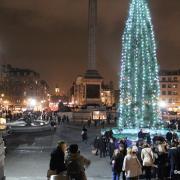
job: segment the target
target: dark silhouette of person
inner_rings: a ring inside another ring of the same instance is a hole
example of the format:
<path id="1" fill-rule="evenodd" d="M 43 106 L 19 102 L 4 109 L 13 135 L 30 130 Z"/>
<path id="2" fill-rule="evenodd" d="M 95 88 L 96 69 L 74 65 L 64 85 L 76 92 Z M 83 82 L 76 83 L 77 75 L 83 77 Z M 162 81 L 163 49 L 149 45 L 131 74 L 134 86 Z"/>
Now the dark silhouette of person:
<path id="1" fill-rule="evenodd" d="M 55 170 L 57 174 L 58 174 L 66 170 L 65 161 L 65 153 L 67 146 L 65 142 L 64 141 L 60 141 L 59 143 L 58 141 L 58 147 L 57 145 L 56 149 L 53 150 L 51 154 L 50 164 L 50 168 L 51 170 Z"/>

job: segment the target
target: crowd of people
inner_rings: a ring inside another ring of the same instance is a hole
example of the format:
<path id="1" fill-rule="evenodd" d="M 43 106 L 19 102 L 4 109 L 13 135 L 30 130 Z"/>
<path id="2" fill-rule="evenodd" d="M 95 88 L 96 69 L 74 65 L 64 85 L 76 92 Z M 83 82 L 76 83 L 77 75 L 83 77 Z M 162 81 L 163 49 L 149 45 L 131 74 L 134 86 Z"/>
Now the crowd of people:
<path id="1" fill-rule="evenodd" d="M 112 180 L 119 180 L 121 175 L 123 180 L 127 179 L 129 180 L 133 179 L 134 180 L 143 178 L 147 180 L 154 178 L 161 180 L 169 179 L 180 180 L 180 142 L 176 133 L 172 131 L 170 131 L 166 134 L 166 138 L 157 135 L 151 140 L 149 133 L 143 133 L 142 129 L 138 134 L 138 141 L 134 142 L 131 141 L 126 138 L 122 139 L 117 139 L 113 137 L 112 131 L 108 131 L 103 135 L 99 137 L 97 136 L 94 141 L 94 148 L 93 153 L 96 155 L 100 155 L 100 158 L 108 156 L 110 157 L 110 163 L 112 167 Z"/>
<path id="2" fill-rule="evenodd" d="M 109 156 L 109 162 L 112 169 L 112 180 L 131 180 L 144 179 L 149 180 L 154 179 L 165 180 L 167 179 L 180 180 L 180 142 L 176 132 L 170 130 L 165 137 L 159 135 L 155 135 L 151 141 L 150 133 L 145 133 L 141 129 L 138 134 L 138 141 L 132 141 L 127 138 L 114 138 L 112 130 L 109 131 L 106 131 L 104 135 L 98 136 L 94 139 L 92 152 L 93 154 L 102 158 Z M 68 148 L 65 142 L 60 142 L 55 150 L 51 153 L 50 168 L 51 170 L 55 170 L 55 174 L 61 174 L 66 172 L 66 176 L 74 178 L 76 180 L 86 180 L 85 168 L 90 165 L 90 161 L 80 154 L 77 144 L 71 144 Z M 83 126 L 81 134 L 83 142 L 87 143 L 87 130 L 85 126 Z"/>
<path id="3" fill-rule="evenodd" d="M 132 141 L 126 137 L 127 138 L 114 138 L 112 130 L 106 132 L 102 135 L 96 136 L 93 142 L 93 146 L 92 153 L 100 158 L 109 157 L 109 161 L 112 172 L 112 180 L 118 180 L 122 179 L 125 180 L 147 179 L 145 180 L 155 179 L 164 180 L 169 179 L 180 180 L 180 140 L 176 132 L 170 129 L 167 133 L 165 137 L 157 134 L 152 137 L 149 133 L 141 129 L 137 134 L 138 140 L 136 141 Z M 80 180 L 86 180 L 85 169 L 87 167 L 90 165 L 90 161 L 80 154 L 77 144 L 73 144 L 68 147 L 65 142 L 61 142 L 56 149 L 51 153 L 50 168 L 51 170 L 55 170 L 58 175 L 65 171 L 67 176 L 76 177 L 73 179 Z M 81 131 L 82 142 L 87 143 L 88 138 L 87 129 L 84 124 Z M 80 162 L 80 166 L 77 162 L 73 164 L 72 161 L 77 160 Z"/>
<path id="4" fill-rule="evenodd" d="M 57 129 L 55 128 L 59 125 L 63 125 L 65 123 L 69 123 L 70 121 L 68 116 L 64 115 L 62 117 L 57 115 L 56 113 L 55 115 L 51 116 L 53 115 L 50 116 L 49 120 L 51 127 L 55 130 Z"/>

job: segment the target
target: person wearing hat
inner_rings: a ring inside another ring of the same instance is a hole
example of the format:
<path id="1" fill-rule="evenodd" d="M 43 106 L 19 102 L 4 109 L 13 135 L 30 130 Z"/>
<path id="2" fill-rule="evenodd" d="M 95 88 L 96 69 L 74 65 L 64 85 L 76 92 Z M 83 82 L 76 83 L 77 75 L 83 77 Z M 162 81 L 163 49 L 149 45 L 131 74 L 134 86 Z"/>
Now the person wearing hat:
<path id="1" fill-rule="evenodd" d="M 65 153 L 67 148 L 67 144 L 63 141 L 59 141 L 57 146 L 56 149 L 53 150 L 51 154 L 50 165 L 50 170 L 52 170 L 56 171 L 56 174 L 59 174 L 66 170 L 65 159 Z"/>

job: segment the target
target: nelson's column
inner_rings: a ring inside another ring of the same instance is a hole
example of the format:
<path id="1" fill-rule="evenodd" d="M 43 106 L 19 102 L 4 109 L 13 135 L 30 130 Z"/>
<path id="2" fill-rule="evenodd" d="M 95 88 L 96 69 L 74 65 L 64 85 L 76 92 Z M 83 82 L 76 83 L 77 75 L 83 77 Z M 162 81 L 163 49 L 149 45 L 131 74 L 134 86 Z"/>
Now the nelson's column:
<path id="1" fill-rule="evenodd" d="M 88 23 L 88 68 L 84 76 L 85 94 L 86 99 L 85 100 L 86 102 L 84 103 L 89 104 L 95 103 L 99 104 L 101 103 L 100 94 L 101 90 L 101 86 L 103 78 L 101 76 L 98 72 L 96 68 L 96 35 L 97 17 L 97 0 L 89 0 L 89 4 Z"/>

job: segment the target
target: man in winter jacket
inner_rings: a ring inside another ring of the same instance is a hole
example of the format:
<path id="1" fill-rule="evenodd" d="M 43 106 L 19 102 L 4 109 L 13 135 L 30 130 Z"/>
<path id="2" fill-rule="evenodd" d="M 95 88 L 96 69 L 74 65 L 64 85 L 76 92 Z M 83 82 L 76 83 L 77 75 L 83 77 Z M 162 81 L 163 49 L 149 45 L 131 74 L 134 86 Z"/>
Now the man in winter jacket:
<path id="1" fill-rule="evenodd" d="M 177 151 L 176 144 L 173 142 L 172 141 L 171 147 L 168 151 L 168 157 L 170 164 L 170 178 L 174 178 L 175 175 L 174 172 L 176 169 L 175 164 L 176 166 L 175 162 L 176 164 L 176 155 Z"/>
<path id="2" fill-rule="evenodd" d="M 53 150 L 52 154 L 51 152 L 50 166 L 50 170 L 55 170 L 57 174 L 58 174 L 66 170 L 65 161 L 65 152 L 67 147 L 65 142 L 64 141 L 60 141 L 62 142 L 59 142 L 57 148 Z"/>

